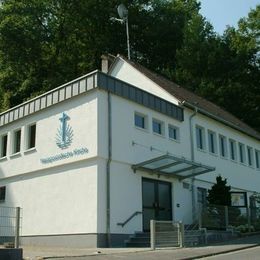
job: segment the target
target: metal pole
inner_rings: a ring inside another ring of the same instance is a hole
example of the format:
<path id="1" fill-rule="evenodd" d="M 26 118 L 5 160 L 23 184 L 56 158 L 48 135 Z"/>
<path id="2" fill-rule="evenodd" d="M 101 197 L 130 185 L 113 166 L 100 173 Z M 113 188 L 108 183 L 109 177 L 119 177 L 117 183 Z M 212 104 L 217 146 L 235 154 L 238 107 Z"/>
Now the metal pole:
<path id="1" fill-rule="evenodd" d="M 180 236 L 179 234 L 180 239 L 179 243 L 181 248 L 184 247 L 184 242 L 185 244 L 184 237 L 184 225 L 181 221 L 177 224 L 179 224 L 179 232 Z"/>
<path id="2" fill-rule="evenodd" d="M 228 228 L 229 223 L 228 210 L 228 206 L 224 206 L 225 214 L 225 223 L 226 231 Z"/>
<path id="3" fill-rule="evenodd" d="M 112 124 L 111 105 L 111 95 L 109 91 L 108 94 L 108 140 L 108 157 L 106 169 L 106 211 L 107 209 L 106 215 L 107 219 L 106 219 L 107 239 L 107 247 L 111 247 L 111 232 L 110 227 L 111 215 L 110 208 L 111 210 L 110 203 L 110 186 L 111 182 L 110 178 L 111 172 L 112 149 Z"/>
<path id="4" fill-rule="evenodd" d="M 130 46 L 129 33 L 128 18 L 127 16 L 125 20 L 126 26 L 126 30 L 127 38 L 127 42 L 128 56 L 129 61 L 131 59 L 130 54 Z"/>
<path id="5" fill-rule="evenodd" d="M 20 231 L 20 207 L 17 207 L 16 210 L 16 217 L 15 221 L 16 219 L 15 228 L 15 248 L 19 248 L 19 237 L 20 233 L 19 235 Z"/>
<path id="6" fill-rule="evenodd" d="M 249 234 L 251 231 L 251 218 L 250 209 L 251 208 L 247 207 L 247 216 L 248 228 Z"/>
<path id="7" fill-rule="evenodd" d="M 155 234 L 156 236 L 155 231 L 155 220 L 150 220 L 150 241 L 151 249 L 154 250 L 155 250 Z"/>

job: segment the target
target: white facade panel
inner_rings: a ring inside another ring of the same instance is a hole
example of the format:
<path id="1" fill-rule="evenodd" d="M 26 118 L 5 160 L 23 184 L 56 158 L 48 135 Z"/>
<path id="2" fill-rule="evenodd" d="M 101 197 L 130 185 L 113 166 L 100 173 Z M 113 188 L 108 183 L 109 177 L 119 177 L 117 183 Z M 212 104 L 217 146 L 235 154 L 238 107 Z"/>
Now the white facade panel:
<path id="1" fill-rule="evenodd" d="M 178 100 L 152 81 L 146 77 L 139 71 L 131 66 L 127 63 L 122 60 L 118 60 L 116 64 L 114 66 L 112 71 L 111 72 L 111 76 L 115 77 L 128 83 L 138 87 L 146 91 L 162 98 L 177 105 L 178 105 Z"/>

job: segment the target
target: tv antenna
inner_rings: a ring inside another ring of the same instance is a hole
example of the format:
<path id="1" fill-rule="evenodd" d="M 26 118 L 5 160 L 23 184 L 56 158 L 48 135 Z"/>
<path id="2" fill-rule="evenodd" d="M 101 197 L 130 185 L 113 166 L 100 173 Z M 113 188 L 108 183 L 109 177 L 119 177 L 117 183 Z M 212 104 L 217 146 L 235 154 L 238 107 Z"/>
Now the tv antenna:
<path id="1" fill-rule="evenodd" d="M 117 8 L 118 14 L 120 18 L 119 20 L 119 18 L 115 18 L 115 17 L 110 18 L 110 20 L 114 21 L 118 21 L 123 24 L 124 22 L 126 25 L 126 29 L 127 43 L 128 57 L 129 61 L 131 59 L 130 54 L 130 45 L 129 34 L 128 17 L 128 11 L 124 4 L 120 4 Z"/>

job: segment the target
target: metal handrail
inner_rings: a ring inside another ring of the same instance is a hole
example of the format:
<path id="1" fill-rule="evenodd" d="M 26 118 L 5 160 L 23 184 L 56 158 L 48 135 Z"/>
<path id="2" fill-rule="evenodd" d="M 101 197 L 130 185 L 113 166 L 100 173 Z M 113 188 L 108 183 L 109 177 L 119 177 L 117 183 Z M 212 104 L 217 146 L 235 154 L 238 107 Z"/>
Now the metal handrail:
<path id="1" fill-rule="evenodd" d="M 128 218 L 123 222 L 122 223 L 118 223 L 116 224 L 122 227 L 124 227 L 131 219 L 140 214 L 143 214 L 143 212 L 139 211 L 134 212 L 129 218 Z"/>

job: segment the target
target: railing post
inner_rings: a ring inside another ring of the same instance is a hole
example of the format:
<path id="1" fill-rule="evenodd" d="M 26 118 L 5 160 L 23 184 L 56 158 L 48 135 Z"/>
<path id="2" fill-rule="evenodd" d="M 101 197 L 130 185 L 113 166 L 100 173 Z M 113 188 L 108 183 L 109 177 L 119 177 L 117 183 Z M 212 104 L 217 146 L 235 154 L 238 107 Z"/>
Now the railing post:
<path id="1" fill-rule="evenodd" d="M 247 207 L 247 217 L 248 227 L 248 231 L 251 232 L 251 218 L 250 209 L 251 208 Z"/>
<path id="2" fill-rule="evenodd" d="M 178 223 L 179 229 L 179 241 L 180 247 L 184 247 L 184 225 L 181 221 Z"/>
<path id="3" fill-rule="evenodd" d="M 150 220 L 150 245 L 152 250 L 155 250 L 155 235 L 156 237 L 155 230 L 155 220 Z"/>
<path id="4" fill-rule="evenodd" d="M 202 228 L 202 207 L 200 204 L 198 212 L 198 219 L 199 229 Z"/>
<path id="5" fill-rule="evenodd" d="M 226 231 L 228 228 L 229 223 L 228 210 L 228 206 L 224 206 L 225 216 L 225 225 Z"/>
<path id="6" fill-rule="evenodd" d="M 16 207 L 15 225 L 15 248 L 19 248 L 19 239 L 20 233 L 19 235 L 20 231 L 20 207 Z"/>

